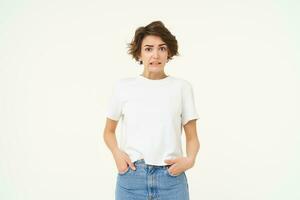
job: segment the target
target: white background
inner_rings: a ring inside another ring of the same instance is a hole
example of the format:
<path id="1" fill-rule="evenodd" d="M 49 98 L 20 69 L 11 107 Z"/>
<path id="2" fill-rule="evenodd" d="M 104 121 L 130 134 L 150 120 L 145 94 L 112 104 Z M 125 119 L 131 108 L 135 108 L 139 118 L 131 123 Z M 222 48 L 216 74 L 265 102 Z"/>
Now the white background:
<path id="1" fill-rule="evenodd" d="M 46 1 L 2 1 L 0 3 L 0 186 L 0 200 L 7 200 L 95 200 L 100 199 L 113 200 L 117 170 L 113 159 L 102 138 L 105 119 L 105 111 L 113 84 L 119 78 L 135 76 L 142 72 L 142 68 L 127 53 L 126 44 L 130 42 L 137 27 L 146 25 L 155 20 L 161 20 L 178 40 L 180 56 L 176 57 L 166 65 L 166 73 L 190 81 L 194 89 L 196 105 L 201 119 L 197 121 L 198 133 L 201 145 L 196 165 L 187 171 L 191 200 L 280 200 L 284 199 L 293 200 L 300 199 L 299 182 L 300 123 L 299 108 L 300 46 L 299 1 L 272 1 L 264 0 L 240 1 L 236 0 L 188 1 L 72 1 L 68 0 Z"/>

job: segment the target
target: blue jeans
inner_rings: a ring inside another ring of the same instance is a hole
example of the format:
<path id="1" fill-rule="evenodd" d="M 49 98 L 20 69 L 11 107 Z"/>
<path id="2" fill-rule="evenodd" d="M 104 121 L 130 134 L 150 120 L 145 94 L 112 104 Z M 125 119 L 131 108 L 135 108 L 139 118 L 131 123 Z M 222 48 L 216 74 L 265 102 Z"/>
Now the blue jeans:
<path id="1" fill-rule="evenodd" d="M 172 175 L 167 171 L 170 165 L 162 166 L 146 165 L 143 159 L 133 162 L 137 170 L 133 170 L 129 167 L 125 173 L 118 173 L 117 178 L 116 188 L 115 192 L 116 200 L 189 200 L 189 192 L 187 178 L 185 172 L 183 172 L 176 176 Z"/>

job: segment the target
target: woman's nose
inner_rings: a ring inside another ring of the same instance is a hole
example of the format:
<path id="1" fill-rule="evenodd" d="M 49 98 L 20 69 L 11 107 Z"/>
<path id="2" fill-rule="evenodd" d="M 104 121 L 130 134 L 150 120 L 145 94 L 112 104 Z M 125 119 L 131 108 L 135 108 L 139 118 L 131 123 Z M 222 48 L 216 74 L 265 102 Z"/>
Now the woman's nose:
<path id="1" fill-rule="evenodd" d="M 154 58 L 158 58 L 159 56 L 159 52 L 156 50 L 153 51 L 153 56 Z"/>

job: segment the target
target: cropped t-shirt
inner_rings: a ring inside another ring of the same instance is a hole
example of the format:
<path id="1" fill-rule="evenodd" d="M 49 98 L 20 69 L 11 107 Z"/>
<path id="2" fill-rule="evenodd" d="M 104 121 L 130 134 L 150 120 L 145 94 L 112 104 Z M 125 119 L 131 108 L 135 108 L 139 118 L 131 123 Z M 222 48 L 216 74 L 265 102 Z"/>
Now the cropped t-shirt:
<path id="1" fill-rule="evenodd" d="M 195 119 L 199 119 L 195 104 L 192 85 L 187 81 L 183 79 L 171 76 L 161 79 L 149 79 L 139 74 L 137 77 L 122 78 L 117 80 L 114 84 L 112 94 L 110 97 L 106 113 L 106 117 L 116 121 L 122 120 L 119 144 L 119 148 L 123 151 L 128 154 L 132 162 L 140 159 L 144 159 L 146 164 L 162 166 L 167 164 L 163 160 L 175 158 L 179 156 L 183 156 L 181 136 L 182 134 L 182 127 L 189 121 Z"/>

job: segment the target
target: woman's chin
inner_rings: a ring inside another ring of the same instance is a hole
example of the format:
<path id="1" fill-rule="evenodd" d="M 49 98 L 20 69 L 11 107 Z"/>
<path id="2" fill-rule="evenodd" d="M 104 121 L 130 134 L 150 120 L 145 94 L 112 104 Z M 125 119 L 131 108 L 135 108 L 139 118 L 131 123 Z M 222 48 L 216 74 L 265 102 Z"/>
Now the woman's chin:
<path id="1" fill-rule="evenodd" d="M 158 72 L 163 71 L 163 67 L 153 66 L 148 66 L 148 71 L 151 72 Z"/>

